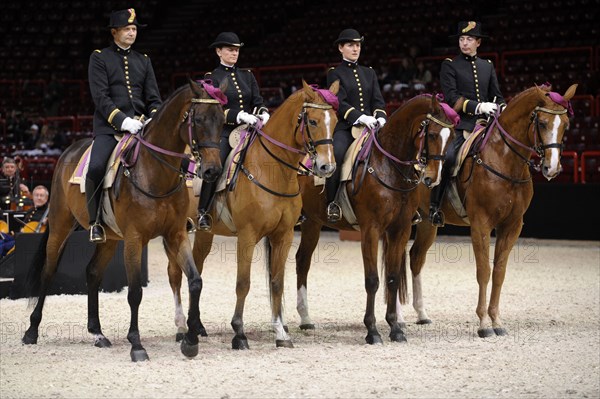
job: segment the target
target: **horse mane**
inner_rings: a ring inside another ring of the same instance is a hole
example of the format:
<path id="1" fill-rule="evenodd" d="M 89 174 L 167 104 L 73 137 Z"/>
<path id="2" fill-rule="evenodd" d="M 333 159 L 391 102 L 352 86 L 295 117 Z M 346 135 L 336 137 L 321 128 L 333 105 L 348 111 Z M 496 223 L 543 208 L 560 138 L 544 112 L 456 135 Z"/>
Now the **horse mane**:
<path id="1" fill-rule="evenodd" d="M 540 86 L 536 85 L 524 90 L 521 92 L 515 95 L 511 100 L 512 101 L 518 100 L 528 95 L 533 91 L 539 89 L 546 92 L 550 92 L 551 88 L 552 87 L 548 84 L 544 84 Z"/>
<path id="2" fill-rule="evenodd" d="M 186 84 L 181 86 L 174 91 L 163 103 L 161 107 L 157 110 L 156 116 L 157 118 L 161 116 L 164 111 L 173 100 L 181 94 L 184 90 L 189 89 L 189 85 Z"/>

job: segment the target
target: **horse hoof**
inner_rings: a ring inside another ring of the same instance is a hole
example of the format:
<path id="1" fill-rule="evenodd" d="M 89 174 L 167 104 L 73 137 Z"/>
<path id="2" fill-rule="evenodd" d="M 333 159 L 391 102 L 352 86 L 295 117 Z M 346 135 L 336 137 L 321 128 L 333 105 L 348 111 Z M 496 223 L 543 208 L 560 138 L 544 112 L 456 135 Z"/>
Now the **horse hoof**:
<path id="1" fill-rule="evenodd" d="M 507 330 L 504 328 L 500 327 L 492 329 L 497 336 L 504 336 L 508 335 Z"/>
<path id="2" fill-rule="evenodd" d="M 103 337 L 95 340 L 94 345 L 95 347 L 102 348 L 108 348 L 112 347 L 112 343 L 105 337 Z"/>
<path id="3" fill-rule="evenodd" d="M 315 325 L 311 323 L 312 324 L 301 324 L 300 327 L 301 330 L 313 330 L 315 329 Z"/>
<path id="4" fill-rule="evenodd" d="M 182 354 L 188 358 L 193 358 L 197 356 L 199 352 L 199 347 L 198 343 L 194 344 L 189 343 L 187 339 L 184 336 L 181 342 L 181 350 Z"/>
<path id="5" fill-rule="evenodd" d="M 403 342 L 407 342 L 407 340 L 404 333 L 401 330 L 400 332 L 392 333 L 390 333 L 390 340 L 393 342 L 397 342 L 401 343 Z"/>
<path id="6" fill-rule="evenodd" d="M 248 341 L 249 340 L 240 338 L 234 337 L 232 341 L 232 349 L 237 350 L 245 350 L 249 349 Z"/>
<path id="7" fill-rule="evenodd" d="M 31 334 L 28 332 L 26 332 L 22 339 L 22 343 L 26 345 L 30 345 L 37 344 L 37 334 Z"/>
<path id="8" fill-rule="evenodd" d="M 494 330 L 491 328 L 486 328 L 484 329 L 478 329 L 477 333 L 480 338 L 485 338 L 490 337 L 494 335 Z"/>
<path id="9" fill-rule="evenodd" d="M 183 340 L 185 333 L 181 332 L 177 332 L 175 338 L 176 338 L 176 342 L 181 342 Z"/>
<path id="10" fill-rule="evenodd" d="M 131 359 L 133 362 L 148 361 L 149 357 L 146 352 L 145 349 L 141 349 L 135 350 L 132 349 L 130 355 L 131 355 Z"/>
<path id="11" fill-rule="evenodd" d="M 365 339 L 367 343 L 368 344 L 372 345 L 379 344 L 383 344 L 383 341 L 380 335 L 378 334 L 368 334 Z"/>
<path id="12" fill-rule="evenodd" d="M 432 320 L 428 319 L 422 319 L 424 320 L 419 320 L 415 323 L 418 325 L 421 325 L 432 324 Z"/>
<path id="13" fill-rule="evenodd" d="M 276 347 L 279 348 L 294 348 L 293 344 L 291 340 L 276 340 Z"/>

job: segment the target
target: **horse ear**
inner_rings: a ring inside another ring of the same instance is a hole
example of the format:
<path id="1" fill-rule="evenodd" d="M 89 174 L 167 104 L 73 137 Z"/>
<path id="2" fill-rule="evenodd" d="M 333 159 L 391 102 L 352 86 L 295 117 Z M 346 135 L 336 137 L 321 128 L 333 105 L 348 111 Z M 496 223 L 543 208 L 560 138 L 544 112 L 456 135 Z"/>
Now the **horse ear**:
<path id="1" fill-rule="evenodd" d="M 329 88 L 329 91 L 336 95 L 338 94 L 339 90 L 340 83 L 338 79 L 331 84 Z"/>
<path id="2" fill-rule="evenodd" d="M 436 92 L 435 94 L 434 92 L 431 97 L 431 112 L 435 111 L 439 106 L 439 103 Z"/>
<path id="3" fill-rule="evenodd" d="M 566 101 L 569 101 L 575 94 L 575 92 L 578 86 L 578 84 L 572 84 L 567 90 L 563 97 Z"/>
<path id="4" fill-rule="evenodd" d="M 199 86 L 194 80 L 189 77 L 188 78 L 188 82 L 191 89 L 193 93 L 197 96 L 199 96 L 201 92 L 201 90 Z"/>
<path id="5" fill-rule="evenodd" d="M 311 101 L 314 100 L 315 97 L 315 93 L 313 89 L 307 83 L 304 79 L 302 79 L 303 89 L 304 92 L 307 99 Z"/>

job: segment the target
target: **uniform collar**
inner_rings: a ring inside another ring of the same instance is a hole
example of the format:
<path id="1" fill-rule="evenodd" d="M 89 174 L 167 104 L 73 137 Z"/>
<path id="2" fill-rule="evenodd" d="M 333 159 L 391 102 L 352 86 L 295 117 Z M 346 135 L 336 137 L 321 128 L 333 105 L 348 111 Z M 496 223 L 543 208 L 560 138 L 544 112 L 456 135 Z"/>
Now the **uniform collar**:
<path id="1" fill-rule="evenodd" d="M 221 63 L 219 64 L 219 68 L 225 71 L 235 71 L 237 69 L 235 65 L 233 66 L 228 66 Z"/>
<path id="2" fill-rule="evenodd" d="M 130 54 L 131 52 L 131 47 L 127 48 L 129 49 L 124 49 L 120 47 L 114 42 L 113 42 L 111 46 L 114 51 L 121 55 L 123 55 L 125 56 Z"/>
<path id="3" fill-rule="evenodd" d="M 474 56 L 470 56 L 468 55 L 462 54 L 462 56 L 465 60 L 469 61 L 473 61 L 477 60 L 478 57 L 476 53 Z"/>
<path id="4" fill-rule="evenodd" d="M 344 59 L 342 61 L 342 65 L 344 65 L 352 68 L 356 68 L 358 65 L 358 61 L 354 62 Z"/>

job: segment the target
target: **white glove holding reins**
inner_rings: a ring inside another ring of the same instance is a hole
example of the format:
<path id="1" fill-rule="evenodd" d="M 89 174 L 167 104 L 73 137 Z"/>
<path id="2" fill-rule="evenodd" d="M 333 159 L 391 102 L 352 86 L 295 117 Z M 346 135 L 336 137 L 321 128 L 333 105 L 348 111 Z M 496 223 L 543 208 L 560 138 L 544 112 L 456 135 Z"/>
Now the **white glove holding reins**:
<path id="1" fill-rule="evenodd" d="M 371 130 L 374 129 L 377 123 L 377 119 L 375 117 L 362 114 L 357 120 L 357 122 L 363 125 L 369 129 Z"/>
<path id="2" fill-rule="evenodd" d="M 267 123 L 270 118 L 270 116 L 268 112 L 264 112 L 259 115 L 259 117 L 262 121 L 264 126 Z"/>
<path id="3" fill-rule="evenodd" d="M 378 117 L 380 118 L 377 118 L 377 122 L 379 123 L 380 128 L 384 128 L 383 127 L 386 123 L 386 119 L 382 117 Z"/>
<path id="4" fill-rule="evenodd" d="M 492 114 L 496 112 L 498 108 L 498 104 L 491 102 L 483 102 L 478 105 L 476 109 L 476 114 L 484 114 L 488 115 Z"/>
<path id="5" fill-rule="evenodd" d="M 255 116 L 244 111 L 240 111 L 242 112 L 239 112 L 236 119 L 237 119 L 237 123 L 247 123 L 247 124 L 252 126 L 256 124 L 258 120 L 259 119 Z"/>
<path id="6" fill-rule="evenodd" d="M 141 121 L 128 117 L 126 117 L 123 122 L 121 126 L 121 131 L 127 131 L 131 133 L 132 134 L 137 134 L 143 126 L 143 124 Z"/>

